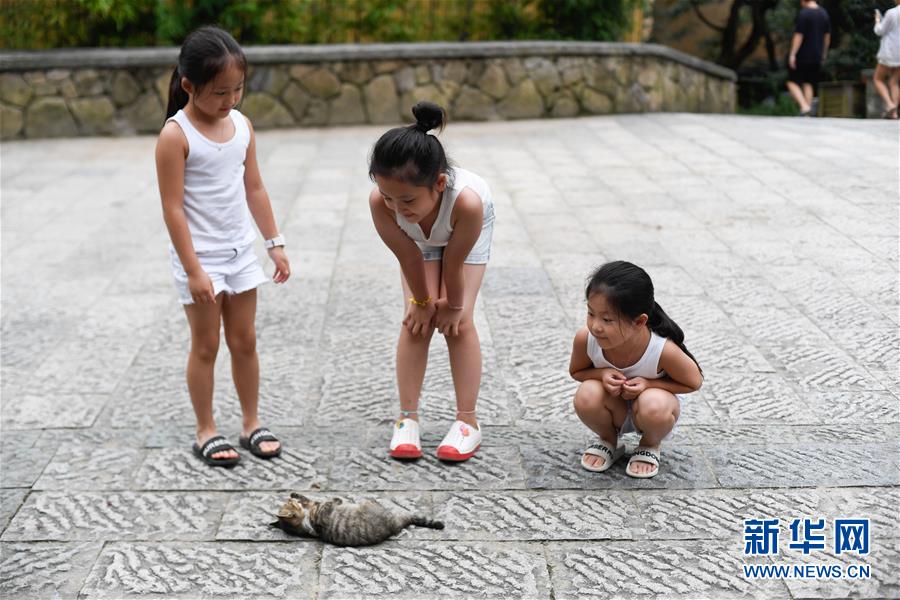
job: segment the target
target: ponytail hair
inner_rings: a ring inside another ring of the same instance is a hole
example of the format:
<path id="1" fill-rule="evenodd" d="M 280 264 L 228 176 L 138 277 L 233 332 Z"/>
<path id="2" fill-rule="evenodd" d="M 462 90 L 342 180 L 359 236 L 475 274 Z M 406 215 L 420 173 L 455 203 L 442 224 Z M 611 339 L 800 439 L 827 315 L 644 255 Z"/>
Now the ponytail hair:
<path id="1" fill-rule="evenodd" d="M 189 99 L 187 92 L 182 88 L 181 79 L 186 78 L 196 90 L 200 90 L 230 65 L 234 64 L 246 74 L 247 70 L 247 59 L 239 44 L 229 33 L 215 26 L 204 26 L 190 33 L 185 40 L 180 51 L 177 65 L 173 71 L 170 83 L 166 117 L 166 121 L 185 106 Z"/>
<path id="2" fill-rule="evenodd" d="M 613 261 L 600 266 L 590 277 L 585 294 L 586 301 L 598 293 L 603 294 L 609 304 L 632 320 L 645 313 L 648 317 L 647 324 L 649 329 L 656 334 L 671 340 L 700 367 L 696 359 L 684 344 L 684 332 L 664 311 L 654 299 L 654 289 L 652 281 L 644 269 L 626 261 Z"/>
<path id="3" fill-rule="evenodd" d="M 416 121 L 413 125 L 394 128 L 383 134 L 374 145 L 369 161 L 369 175 L 371 179 L 380 176 L 391 178 L 416 186 L 433 187 L 442 173 L 449 174 L 450 162 L 439 139 L 427 132 L 436 129 L 441 132 L 447 123 L 447 112 L 441 107 L 431 102 L 421 101 L 411 108 Z"/>
<path id="4" fill-rule="evenodd" d="M 166 114 L 166 121 L 173 116 L 182 108 L 186 105 L 189 99 L 187 92 L 181 87 L 181 75 L 177 65 L 173 71 L 170 82 L 168 100 Z"/>

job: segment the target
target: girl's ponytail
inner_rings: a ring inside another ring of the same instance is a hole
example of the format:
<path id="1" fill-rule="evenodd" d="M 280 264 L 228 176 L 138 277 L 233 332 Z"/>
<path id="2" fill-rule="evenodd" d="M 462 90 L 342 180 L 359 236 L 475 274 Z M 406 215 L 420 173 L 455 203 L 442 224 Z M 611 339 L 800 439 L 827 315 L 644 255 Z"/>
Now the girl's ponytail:
<path id="1" fill-rule="evenodd" d="M 678 345 L 680 349 L 696 363 L 702 375 L 702 369 L 696 359 L 683 343 L 684 339 L 684 335 L 683 331 L 663 310 L 654 300 L 652 309 L 648 316 L 648 326 L 650 330 L 661 336 L 669 339 Z"/>
<path id="2" fill-rule="evenodd" d="M 189 99 L 188 95 L 181 86 L 181 74 L 177 65 L 173 71 L 170 82 L 167 108 L 166 113 L 166 121 L 173 116 L 182 108 L 186 105 Z"/>

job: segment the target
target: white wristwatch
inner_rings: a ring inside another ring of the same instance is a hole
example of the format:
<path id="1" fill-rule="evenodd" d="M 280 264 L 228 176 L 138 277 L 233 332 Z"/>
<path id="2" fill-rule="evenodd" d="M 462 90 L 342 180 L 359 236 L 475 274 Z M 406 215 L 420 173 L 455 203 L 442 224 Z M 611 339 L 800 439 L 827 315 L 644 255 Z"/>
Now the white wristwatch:
<path id="1" fill-rule="evenodd" d="M 280 246 L 281 247 L 285 246 L 285 240 L 283 234 L 279 234 L 273 238 L 264 240 L 264 245 L 267 250 L 276 247 Z"/>

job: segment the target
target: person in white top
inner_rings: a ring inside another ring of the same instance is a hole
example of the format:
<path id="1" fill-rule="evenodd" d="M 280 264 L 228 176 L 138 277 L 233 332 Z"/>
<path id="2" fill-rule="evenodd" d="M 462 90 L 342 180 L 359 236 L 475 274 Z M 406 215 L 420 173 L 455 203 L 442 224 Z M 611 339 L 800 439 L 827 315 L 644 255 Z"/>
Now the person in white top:
<path id="1" fill-rule="evenodd" d="M 877 63 L 873 78 L 873 84 L 884 102 L 885 109 L 883 118 L 898 119 L 898 102 L 900 102 L 900 6 L 896 6 L 885 12 L 883 18 L 879 10 L 875 9 L 875 21 L 874 30 L 875 34 L 881 37 L 880 46 L 877 55 Z M 896 4 L 900 5 L 900 0 L 895 0 Z"/>
<path id="2" fill-rule="evenodd" d="M 570 363 L 570 375 L 581 383 L 574 397 L 574 407 L 578 416 L 600 439 L 585 450 L 581 460 L 583 468 L 596 472 L 606 471 L 623 455 L 624 447 L 617 442 L 620 434 L 636 430 L 642 436 L 626 467 L 626 475 L 639 478 L 654 477 L 659 471 L 660 443 L 673 429 L 680 413 L 681 395 L 698 390 L 703 382 L 702 372 L 696 360 L 683 344 L 684 333 L 655 301 L 652 281 L 644 269 L 625 261 L 614 261 L 601 266 L 592 275 L 586 289 L 587 323 L 575 336 Z"/>
<path id="3" fill-rule="evenodd" d="M 156 163 L 164 220 L 170 236 L 170 253 L 175 282 L 191 331 L 191 347 L 187 367 L 187 385 L 197 421 L 193 452 L 209 465 L 231 467 L 241 458 L 225 438 L 217 433 L 212 406 L 214 368 L 222 322 L 232 359 L 232 373 L 244 416 L 240 444 L 255 455 L 267 459 L 281 454 L 281 442 L 267 429 L 260 426 L 258 415 L 259 371 L 255 332 L 256 288 L 267 280 L 251 246 L 256 237 L 251 221 L 251 215 L 265 238 L 269 256 L 275 264 L 274 282 L 283 284 L 291 273 L 267 193 L 260 176 L 255 149 L 255 136 L 250 122 L 234 108 L 241 99 L 248 64 L 241 48 L 227 32 L 215 27 L 203 27 L 191 33 L 183 43 L 171 80 L 166 122 L 160 134 L 156 150 Z"/>
<path id="4" fill-rule="evenodd" d="M 447 343 L 457 403 L 456 419 L 437 449 L 437 458 L 449 461 L 464 461 L 475 455 L 481 443 L 482 433 L 475 413 L 482 372 L 480 343 L 473 319 L 473 311 L 489 257 L 494 218 L 491 190 L 481 177 L 463 169 L 451 168 L 441 143 L 428 131 L 443 128 L 446 116 L 443 108 L 428 102 L 419 102 L 412 110 L 416 118 L 415 125 L 390 129 L 374 145 L 369 164 L 369 174 L 378 186 L 370 193 L 369 204 L 376 231 L 400 263 L 405 310 L 397 349 L 396 372 L 401 412 L 394 426 L 388 454 L 395 458 L 415 459 L 422 456 L 419 432 L 418 404 L 426 367 L 430 341 L 435 329 L 444 336 Z"/>

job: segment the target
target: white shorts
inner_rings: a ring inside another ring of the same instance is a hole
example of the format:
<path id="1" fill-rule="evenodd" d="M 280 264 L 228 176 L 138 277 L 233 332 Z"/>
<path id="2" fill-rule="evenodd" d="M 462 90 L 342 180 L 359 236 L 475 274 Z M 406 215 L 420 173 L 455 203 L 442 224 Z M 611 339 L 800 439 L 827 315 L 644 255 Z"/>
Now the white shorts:
<path id="1" fill-rule="evenodd" d="M 464 264 L 473 264 L 480 265 L 487 264 L 490 254 L 494 222 L 495 218 L 493 204 L 489 203 L 484 205 L 482 230 L 472 249 L 464 261 Z M 445 246 L 434 246 L 425 244 L 420 242 L 416 242 L 423 254 L 424 261 L 431 261 L 442 260 Z"/>
<path id="2" fill-rule="evenodd" d="M 215 296 L 222 292 L 234 295 L 253 289 L 268 281 L 251 244 L 239 248 L 197 252 L 197 256 L 201 266 L 212 280 Z M 175 250 L 170 245 L 170 253 L 175 284 L 181 303 L 187 306 L 194 303 L 189 290 L 187 275 Z"/>

